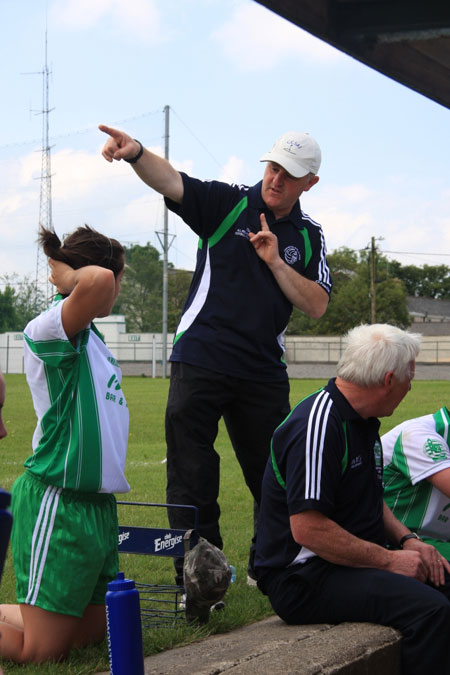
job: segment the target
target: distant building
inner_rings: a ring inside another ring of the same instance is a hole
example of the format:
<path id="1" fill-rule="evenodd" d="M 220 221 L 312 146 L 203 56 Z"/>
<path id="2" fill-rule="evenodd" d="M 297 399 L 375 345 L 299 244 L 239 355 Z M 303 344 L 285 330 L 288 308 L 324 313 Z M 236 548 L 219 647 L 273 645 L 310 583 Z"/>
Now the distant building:
<path id="1" fill-rule="evenodd" d="M 408 311 L 412 321 L 411 329 L 415 330 L 425 336 L 450 336 L 450 300 L 438 300 L 430 298 L 409 296 L 407 302 Z"/>

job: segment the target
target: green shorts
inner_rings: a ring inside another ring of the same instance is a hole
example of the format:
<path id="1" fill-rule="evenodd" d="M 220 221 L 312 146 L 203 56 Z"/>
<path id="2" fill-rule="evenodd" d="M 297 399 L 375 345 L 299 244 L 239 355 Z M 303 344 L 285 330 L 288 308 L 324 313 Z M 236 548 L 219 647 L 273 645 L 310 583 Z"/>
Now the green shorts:
<path id="1" fill-rule="evenodd" d="M 18 602 L 37 606 L 49 611 L 81 617 L 89 604 L 104 604 L 108 582 L 116 578 L 118 567 L 118 526 L 116 500 L 113 494 L 84 493 L 47 485 L 27 471 L 15 481 L 12 490 L 12 503 L 13 525 L 11 539 Z"/>

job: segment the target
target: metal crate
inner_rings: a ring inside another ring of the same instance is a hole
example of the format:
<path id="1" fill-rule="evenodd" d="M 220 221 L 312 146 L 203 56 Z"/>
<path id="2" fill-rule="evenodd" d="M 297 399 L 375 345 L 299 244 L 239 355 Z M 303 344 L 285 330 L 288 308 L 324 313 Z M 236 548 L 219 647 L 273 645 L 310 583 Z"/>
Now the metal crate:
<path id="1" fill-rule="evenodd" d="M 198 542 L 198 507 L 187 505 L 118 501 L 117 505 L 148 507 L 148 521 L 152 521 L 151 508 L 174 508 L 187 510 L 192 516 L 193 527 L 189 529 L 180 529 L 119 525 L 118 546 L 119 553 L 173 557 L 182 557 Z M 185 613 L 182 598 L 184 591 L 184 586 L 154 584 L 137 581 L 136 586 L 140 595 L 141 617 L 143 627 L 155 627 L 172 626 L 181 620 L 185 621 Z"/>
<path id="2" fill-rule="evenodd" d="M 172 626 L 177 622 L 185 620 L 185 615 L 183 599 L 184 586 L 136 583 L 136 588 L 138 589 L 140 597 L 141 617 L 143 627 L 159 627 Z"/>

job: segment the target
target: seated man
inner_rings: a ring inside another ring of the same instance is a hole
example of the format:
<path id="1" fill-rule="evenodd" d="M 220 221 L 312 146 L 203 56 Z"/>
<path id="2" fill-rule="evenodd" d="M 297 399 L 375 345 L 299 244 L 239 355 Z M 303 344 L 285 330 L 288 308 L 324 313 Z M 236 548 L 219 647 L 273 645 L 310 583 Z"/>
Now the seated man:
<path id="1" fill-rule="evenodd" d="M 264 476 L 255 565 L 258 575 L 258 587 L 268 596 L 276 613 L 289 624 L 311 623 L 372 622 L 394 627 L 402 633 L 402 672 L 412 675 L 430 672 L 450 673 L 450 575 L 450 566 L 435 548 L 410 535 L 411 531 L 396 519 L 383 500 L 382 472 L 383 466 L 378 417 L 391 415 L 410 388 L 421 338 L 392 326 L 379 324 L 354 328 L 349 332 L 347 345 L 337 367 L 337 378 L 299 403 L 274 433 L 270 457 Z M 387 549 L 388 542 L 397 548 Z"/>
<path id="2" fill-rule="evenodd" d="M 398 425 L 382 436 L 381 440 L 383 449 L 384 467 L 383 477 L 385 486 L 384 497 L 386 502 L 398 519 L 425 541 L 433 545 L 446 559 L 450 560 L 450 453 L 449 442 L 450 412 L 445 406 L 436 412 L 406 421 Z"/>

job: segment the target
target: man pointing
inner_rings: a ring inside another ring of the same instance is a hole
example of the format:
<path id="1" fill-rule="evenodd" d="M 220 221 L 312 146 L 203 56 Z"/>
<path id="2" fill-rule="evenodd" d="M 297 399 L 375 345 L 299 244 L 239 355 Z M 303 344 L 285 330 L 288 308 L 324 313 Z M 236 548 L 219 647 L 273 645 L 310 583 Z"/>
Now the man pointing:
<path id="1" fill-rule="evenodd" d="M 177 170 L 166 160 L 143 148 L 142 144 L 123 132 L 101 125 L 100 130 L 110 135 L 101 153 L 109 161 L 125 159 L 145 183 L 163 195 L 169 209 L 181 217 L 199 237 L 196 268 L 176 333 L 171 360 L 171 380 L 166 416 L 167 461 L 167 502 L 196 505 L 199 510 L 199 534 L 222 549 L 219 525 L 219 457 L 214 448 L 220 417 L 224 418 L 231 441 L 245 479 L 257 506 L 261 495 L 261 484 L 273 431 L 289 412 L 289 386 L 284 355 L 283 336 L 294 305 L 312 318 L 320 318 L 326 310 L 332 285 L 326 258 L 326 247 L 321 227 L 301 210 L 299 198 L 317 183 L 321 157 L 320 147 L 309 134 L 294 132 L 285 133 L 261 159 L 266 165 L 262 181 L 251 187 L 195 179 Z M 172 511 L 169 515 L 172 527 L 190 527 L 183 514 Z M 177 581 L 182 582 L 182 561 L 176 563 Z M 253 577 L 253 556 L 251 552 L 248 574 Z"/>

